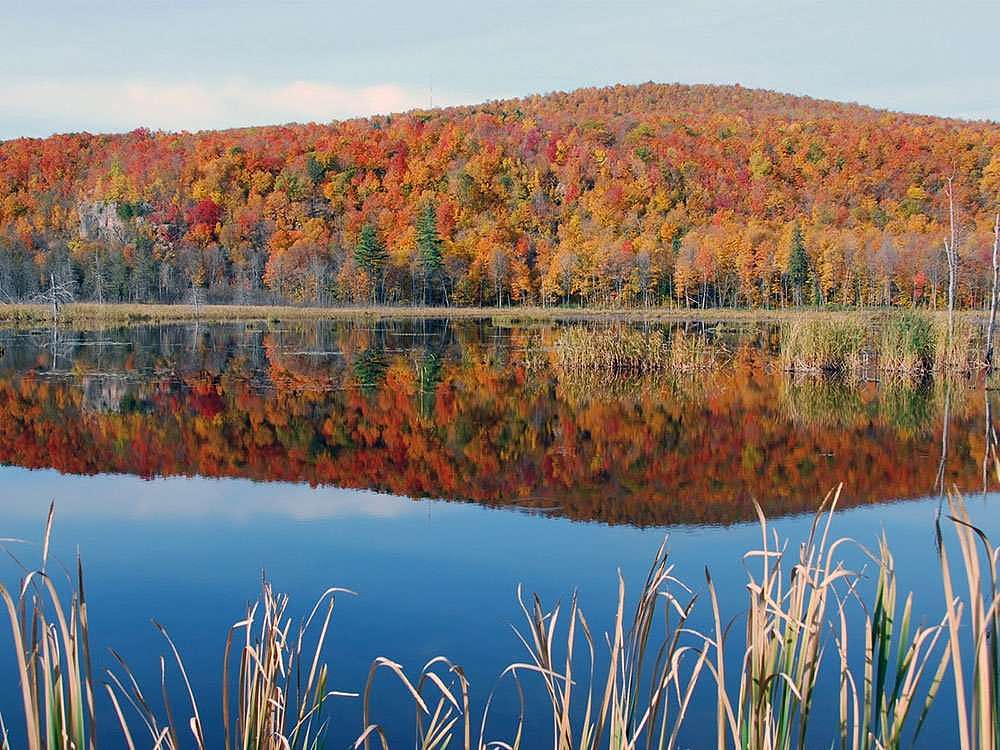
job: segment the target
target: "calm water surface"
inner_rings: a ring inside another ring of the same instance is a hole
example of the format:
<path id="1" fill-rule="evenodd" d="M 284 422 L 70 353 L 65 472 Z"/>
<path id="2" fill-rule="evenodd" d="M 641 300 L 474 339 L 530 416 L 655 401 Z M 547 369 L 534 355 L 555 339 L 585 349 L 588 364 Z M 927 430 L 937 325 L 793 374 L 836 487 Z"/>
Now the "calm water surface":
<path id="1" fill-rule="evenodd" d="M 752 502 L 761 503 L 781 531 L 796 540 L 806 532 L 819 498 L 844 481 L 837 531 L 870 545 L 885 528 L 894 547 L 903 589 L 918 589 L 917 610 L 925 621 L 942 608 L 933 567 L 933 525 L 941 482 L 972 492 L 972 513 L 989 534 L 1000 536 L 992 494 L 982 494 L 987 394 L 971 382 L 855 383 L 790 379 L 773 366 L 776 332 L 768 327 L 697 329 L 726 359 L 716 374 L 694 377 L 596 377 L 558 369 L 550 354 L 560 329 L 549 326 L 496 327 L 488 322 L 418 322 L 177 326 L 84 333 L 0 332 L 0 536 L 39 540 L 49 500 L 58 504 L 53 554 L 69 567 L 78 549 L 85 561 L 95 661 L 109 667 L 108 646 L 119 650 L 156 693 L 159 654 L 166 651 L 149 618 L 163 622 L 180 646 L 205 712 L 214 718 L 225 633 L 257 593 L 262 570 L 302 613 L 331 584 L 360 592 L 340 602 L 330 653 L 334 689 L 358 689 L 374 657 L 388 655 L 415 672 L 434 655 L 445 654 L 464 666 L 481 701 L 506 663 L 524 658 L 510 626 L 520 624 L 514 591 L 519 583 L 551 602 L 578 593 L 595 631 L 607 626 L 620 568 L 635 589 L 666 532 L 680 576 L 702 592 L 705 566 L 710 567 L 729 615 L 738 616 L 744 601 L 743 553 L 758 542 Z M 388 679 L 379 688 L 380 715 L 393 737 L 408 737 L 411 710 L 402 692 Z M 334 746 L 345 746 L 361 729 L 356 701 L 338 705 Z M 0 705 L 18 732 L 17 685 L 9 679 L 0 683 Z M 714 715 L 706 706 L 705 722 L 691 721 L 687 743 L 700 747 Z M 495 716 L 500 726 L 516 712 L 516 697 L 502 690 Z M 8 544 L 27 565 L 38 558 L 36 544 Z M 528 738 L 543 745 L 548 722 L 539 713 Z M 109 706 L 101 699 L 102 734 L 115 738 Z M 9 584 L 20 575 L 15 562 L 5 558 L 0 573 Z M 948 726 L 943 710 L 930 727 L 928 744 Z"/>

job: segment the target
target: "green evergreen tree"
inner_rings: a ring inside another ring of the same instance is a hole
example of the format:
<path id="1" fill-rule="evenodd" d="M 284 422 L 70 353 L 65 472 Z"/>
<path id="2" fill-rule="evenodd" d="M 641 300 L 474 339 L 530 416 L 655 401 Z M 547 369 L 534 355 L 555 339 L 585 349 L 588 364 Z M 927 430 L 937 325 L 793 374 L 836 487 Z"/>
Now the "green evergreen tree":
<path id="1" fill-rule="evenodd" d="M 438 275 L 443 265 L 442 254 L 442 242 L 437 230 L 436 206 L 432 203 L 428 203 L 418 216 L 416 225 L 418 258 L 423 276 L 423 302 L 427 303 L 427 288 Z"/>
<path id="2" fill-rule="evenodd" d="M 804 238 L 800 227 L 796 226 L 793 232 L 787 272 L 787 276 L 794 293 L 794 302 L 801 305 L 803 297 L 803 289 L 809 277 L 810 261 L 805 245 Z"/>
<path id="3" fill-rule="evenodd" d="M 372 284 L 373 303 L 377 302 L 382 285 L 385 267 L 388 260 L 388 251 L 379 238 L 376 227 L 370 222 L 364 225 L 361 231 L 358 243 L 354 251 L 354 257 L 357 264 L 367 272 Z"/>

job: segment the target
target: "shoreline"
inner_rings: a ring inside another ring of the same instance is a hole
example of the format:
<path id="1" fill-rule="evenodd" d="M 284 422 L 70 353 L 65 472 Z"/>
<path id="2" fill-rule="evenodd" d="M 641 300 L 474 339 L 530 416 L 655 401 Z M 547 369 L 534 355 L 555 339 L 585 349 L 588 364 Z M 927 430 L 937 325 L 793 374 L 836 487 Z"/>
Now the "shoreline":
<path id="1" fill-rule="evenodd" d="M 820 316 L 834 318 L 863 314 L 879 314 L 901 312 L 909 308 L 865 308 L 843 309 L 807 308 L 788 309 L 668 308 L 572 308 L 527 306 L 523 307 L 352 306 L 306 307 L 271 305 L 204 305 L 196 307 L 188 304 L 123 304 L 71 303 L 60 310 L 59 323 L 66 325 L 128 325 L 201 322 L 309 321 L 367 319 L 472 319 L 523 322 L 541 321 L 708 322 L 774 322 Z M 19 327 L 50 326 L 52 321 L 51 309 L 45 304 L 0 304 L 0 325 Z M 964 317 L 981 317 L 989 314 L 986 310 L 969 309 L 956 311 L 956 315 Z M 947 311 L 921 309 L 926 314 L 945 316 Z"/>

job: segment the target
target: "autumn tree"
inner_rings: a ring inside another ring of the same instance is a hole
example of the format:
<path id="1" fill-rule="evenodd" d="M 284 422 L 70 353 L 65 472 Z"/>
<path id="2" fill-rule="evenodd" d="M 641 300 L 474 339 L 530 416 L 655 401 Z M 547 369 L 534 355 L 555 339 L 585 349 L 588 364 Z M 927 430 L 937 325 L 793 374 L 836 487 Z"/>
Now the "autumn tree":
<path id="1" fill-rule="evenodd" d="M 220 302 L 460 301 L 467 304 L 526 303 L 757 306 L 815 301 L 860 304 L 986 305 L 989 297 L 989 239 L 1000 182 L 1000 125 L 874 111 L 864 107 L 733 87 L 648 84 L 602 88 L 366 120 L 191 133 L 74 134 L 0 142 L 0 298 L 29 299 L 47 284 L 48 271 L 72 242 L 83 243 L 70 262 L 75 291 L 82 299 L 180 302 L 190 291 L 193 256 L 200 258 L 205 294 Z M 375 216 L 386 259 L 376 274 L 353 256 L 359 231 Z"/>

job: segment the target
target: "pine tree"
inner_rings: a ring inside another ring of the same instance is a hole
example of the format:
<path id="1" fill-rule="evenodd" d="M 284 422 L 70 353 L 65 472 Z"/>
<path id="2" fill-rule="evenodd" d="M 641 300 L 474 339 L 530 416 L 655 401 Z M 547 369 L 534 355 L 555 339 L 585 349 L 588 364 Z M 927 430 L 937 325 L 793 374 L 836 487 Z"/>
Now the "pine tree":
<path id="1" fill-rule="evenodd" d="M 789 282 L 794 290 L 794 296 L 796 304 L 802 304 L 802 290 L 808 278 L 810 265 L 810 260 L 806 249 L 803 235 L 799 226 L 796 226 L 793 232 L 787 272 Z"/>
<path id="2" fill-rule="evenodd" d="M 428 203 L 418 216 L 416 226 L 418 256 L 423 275 L 423 295 L 425 305 L 427 300 L 427 287 L 442 268 L 442 243 L 437 230 L 437 221 L 436 208 L 433 203 Z"/>
<path id="3" fill-rule="evenodd" d="M 375 226 L 370 222 L 364 225 L 360 234 L 358 243 L 354 251 L 354 257 L 357 264 L 367 272 L 372 284 L 373 303 L 376 302 L 388 257 L 387 249 L 380 240 Z"/>

